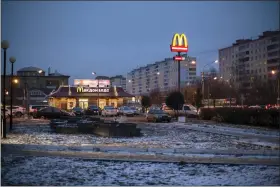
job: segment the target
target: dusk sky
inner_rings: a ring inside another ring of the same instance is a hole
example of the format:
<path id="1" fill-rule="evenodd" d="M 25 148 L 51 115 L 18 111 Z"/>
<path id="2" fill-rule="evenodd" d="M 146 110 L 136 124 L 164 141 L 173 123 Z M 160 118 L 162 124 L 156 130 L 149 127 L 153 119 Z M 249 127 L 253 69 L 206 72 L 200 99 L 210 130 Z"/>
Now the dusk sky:
<path id="1" fill-rule="evenodd" d="M 197 57 L 198 75 L 202 65 L 218 59 L 218 49 L 229 46 L 237 39 L 256 37 L 264 31 L 279 29 L 279 2 L 275 1 L 222 2 L 193 2 L 189 1 L 181 2 L 146 2 L 125 2 L 63 1 L 59 2 L 49 1 L 26 2 L 2 1 L 1 13 L 2 25 L 2 40 L 7 40 L 11 43 L 6 57 L 15 56 L 17 60 L 15 66 L 16 70 L 23 67 L 30 66 L 40 67 L 46 71 L 48 67 L 61 73 L 71 75 L 70 83 L 74 78 L 92 78 L 91 72 L 94 71 L 101 75 L 111 76 L 120 74 L 125 75 L 130 71 L 135 68 L 159 61 L 172 56 L 169 46 L 174 33 L 185 33 L 188 38 L 189 46 L 189 51 L 188 55 Z M 10 70 L 10 63 L 7 68 L 9 74 Z"/>

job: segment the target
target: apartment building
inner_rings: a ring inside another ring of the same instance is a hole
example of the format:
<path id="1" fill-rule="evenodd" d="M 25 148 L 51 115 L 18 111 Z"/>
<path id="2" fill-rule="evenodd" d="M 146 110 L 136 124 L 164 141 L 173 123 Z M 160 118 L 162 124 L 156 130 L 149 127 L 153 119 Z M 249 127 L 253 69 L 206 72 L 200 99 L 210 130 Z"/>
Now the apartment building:
<path id="1" fill-rule="evenodd" d="M 137 68 L 133 70 L 127 74 L 127 82 L 126 89 L 128 93 L 138 96 L 143 95 L 149 94 L 149 92 L 155 89 L 159 89 L 159 90 L 164 92 L 177 87 L 178 83 L 178 65 L 176 61 L 174 62 L 173 58 L 167 58 L 162 61 L 156 62 L 152 64 L 148 64 L 147 66 Z M 185 54 L 185 60 L 181 62 L 180 70 L 181 76 L 180 75 L 181 81 L 181 87 L 182 87 L 196 83 L 196 57 L 187 57 Z"/>
<path id="2" fill-rule="evenodd" d="M 47 74 L 42 68 L 34 67 L 25 67 L 20 69 L 19 69 L 13 77 L 14 82 L 13 87 L 14 90 L 13 99 L 14 104 L 19 105 L 26 105 L 24 98 L 27 98 L 27 90 L 30 96 L 29 100 L 29 104 L 44 104 L 45 99 L 51 92 L 57 88 L 62 85 L 68 85 L 70 76 L 62 74 L 56 71 L 52 73 L 49 67 Z M 6 100 L 10 100 L 11 98 L 9 93 L 11 89 L 11 81 L 12 75 L 7 75 L 5 81 L 7 93 Z M 3 75 L 1 80 L 2 84 L 2 90 L 3 88 L 3 80 L 4 82 Z"/>
<path id="3" fill-rule="evenodd" d="M 219 60 L 220 64 L 219 69 L 221 75 L 224 79 L 232 84 L 237 88 L 250 88 L 253 81 L 266 82 L 271 79 L 275 79 L 275 77 L 272 73 L 272 69 L 276 72 L 280 72 L 280 31 L 267 31 L 262 33 L 258 38 L 254 39 L 248 39 L 236 40 L 236 42 L 230 46 L 219 50 Z"/>
<path id="4" fill-rule="evenodd" d="M 110 78 L 110 82 L 112 87 L 114 86 L 118 87 L 122 87 L 126 92 L 126 79 L 125 77 L 121 75 L 118 75 Z"/>

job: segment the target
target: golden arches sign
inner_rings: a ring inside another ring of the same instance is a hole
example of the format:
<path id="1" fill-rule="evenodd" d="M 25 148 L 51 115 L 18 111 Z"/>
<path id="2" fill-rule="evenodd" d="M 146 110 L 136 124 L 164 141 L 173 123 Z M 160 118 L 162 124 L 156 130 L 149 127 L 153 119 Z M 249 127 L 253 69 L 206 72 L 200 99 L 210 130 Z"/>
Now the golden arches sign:
<path id="1" fill-rule="evenodd" d="M 77 92 L 84 92 L 84 88 L 79 86 L 77 88 Z"/>
<path id="2" fill-rule="evenodd" d="M 187 38 L 185 34 L 181 34 L 177 33 L 175 34 L 174 35 L 172 40 L 172 44 L 170 46 L 172 52 L 188 52 L 188 42 Z"/>

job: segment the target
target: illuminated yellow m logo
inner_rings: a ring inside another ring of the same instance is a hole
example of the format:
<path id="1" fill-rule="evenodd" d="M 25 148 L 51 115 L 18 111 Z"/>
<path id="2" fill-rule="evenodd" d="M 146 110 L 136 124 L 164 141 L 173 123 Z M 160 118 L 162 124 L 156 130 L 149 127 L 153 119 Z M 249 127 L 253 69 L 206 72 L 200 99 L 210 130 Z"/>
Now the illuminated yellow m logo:
<path id="1" fill-rule="evenodd" d="M 83 92 L 84 90 L 84 88 L 79 86 L 77 88 L 77 92 Z"/>
<path id="2" fill-rule="evenodd" d="M 176 33 L 173 37 L 172 44 L 172 46 L 177 46 L 188 47 L 188 44 L 187 39 L 185 34 L 180 34 Z"/>

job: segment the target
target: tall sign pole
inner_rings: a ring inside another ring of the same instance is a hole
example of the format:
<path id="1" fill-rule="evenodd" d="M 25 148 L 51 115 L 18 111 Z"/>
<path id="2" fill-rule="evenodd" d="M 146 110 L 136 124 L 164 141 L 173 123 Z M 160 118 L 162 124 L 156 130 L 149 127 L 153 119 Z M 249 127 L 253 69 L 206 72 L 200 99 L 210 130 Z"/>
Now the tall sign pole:
<path id="1" fill-rule="evenodd" d="M 173 57 L 174 61 L 177 61 L 178 65 L 178 89 L 179 93 L 181 91 L 180 86 L 181 81 L 180 80 L 180 62 L 186 59 L 184 58 L 186 57 L 181 56 L 181 53 L 187 53 L 188 51 L 188 44 L 187 39 L 185 34 L 179 34 L 177 33 L 173 35 L 172 44 L 171 42 L 170 48 L 171 52 L 177 52 L 177 56 Z"/>

